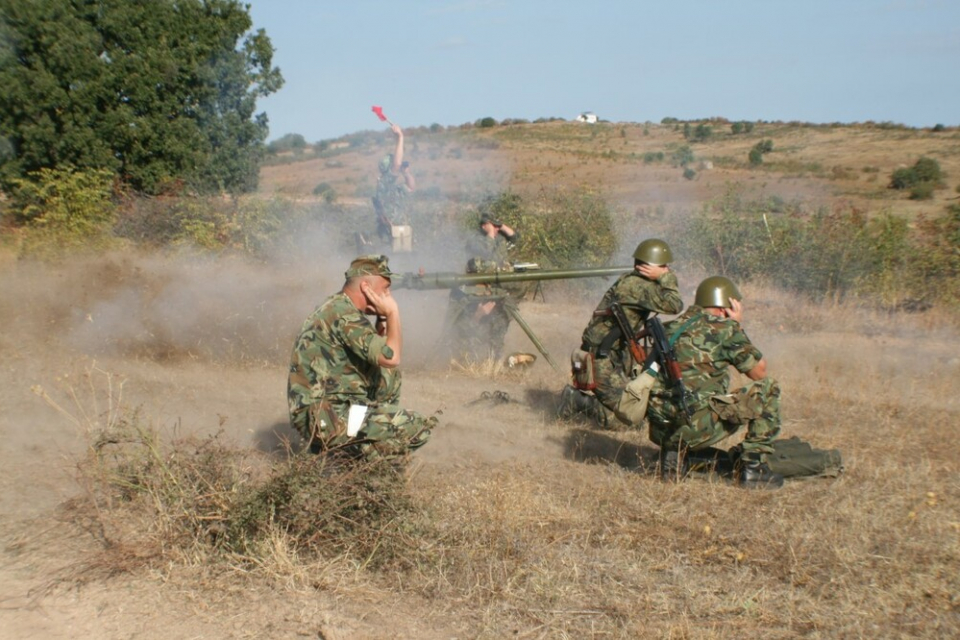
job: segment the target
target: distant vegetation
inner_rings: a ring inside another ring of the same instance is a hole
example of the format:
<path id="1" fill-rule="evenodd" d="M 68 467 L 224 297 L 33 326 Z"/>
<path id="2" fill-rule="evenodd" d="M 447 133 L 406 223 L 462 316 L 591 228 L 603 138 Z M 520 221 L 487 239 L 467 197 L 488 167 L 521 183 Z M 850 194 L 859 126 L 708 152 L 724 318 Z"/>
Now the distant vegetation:
<path id="1" fill-rule="evenodd" d="M 871 218 L 855 208 L 840 206 L 809 211 L 800 203 L 787 204 L 776 199 L 747 201 L 734 189 L 721 198 L 710 202 L 694 217 L 690 226 L 675 230 L 672 236 L 680 239 L 679 249 L 688 260 L 699 263 L 704 272 L 724 274 L 739 282 L 764 281 L 816 300 L 853 298 L 878 301 L 887 306 L 924 307 L 938 300 L 954 305 L 960 303 L 960 257 L 955 250 L 960 244 L 960 206 L 952 205 L 942 217 L 920 220 L 914 231 L 903 217 L 887 213 Z"/>
<path id="2" fill-rule="evenodd" d="M 677 250 L 705 271 L 724 273 L 740 281 L 763 280 L 813 299 L 856 299 L 889 306 L 907 303 L 960 305 L 960 266 L 955 248 L 960 240 L 960 213 L 956 204 L 914 220 L 887 210 L 869 214 L 861 207 L 844 203 L 829 207 L 775 198 L 750 200 L 734 183 L 726 196 L 708 201 L 701 210 L 680 211 L 655 223 L 677 241 Z M 70 247 L 96 249 L 130 243 L 153 247 L 190 246 L 216 252 L 239 252 L 260 258 L 286 253 L 307 228 L 321 223 L 346 252 L 352 250 L 356 232 L 369 232 L 370 218 L 339 202 L 348 196 L 368 201 L 373 187 L 370 177 L 344 183 L 318 178 L 308 193 L 316 197 L 310 202 L 292 202 L 281 197 L 225 199 L 205 196 L 141 198 L 117 192 L 114 174 L 47 170 L 26 181 L 14 181 L 14 195 L 4 203 L 7 242 L 14 241 L 21 256 L 48 256 Z M 454 196 L 426 180 L 407 202 L 418 244 L 440 254 L 457 252 L 448 239 L 474 228 L 476 213 L 488 207 L 523 232 L 518 255 L 547 267 L 605 265 L 621 248 L 622 239 L 645 233 L 651 221 L 612 206 L 605 192 L 595 185 L 544 186 L 537 191 L 466 189 Z M 658 151 L 621 151 L 621 141 L 642 135 L 638 127 L 569 124 L 558 127 L 521 124 L 483 128 L 467 123 L 453 127 L 411 127 L 429 159 L 462 162 L 476 149 L 553 145 L 588 162 L 667 163 L 678 169 L 677 178 L 700 181 L 705 174 L 696 170 L 693 140 L 685 140 L 679 125 Z M 270 143 L 269 149 L 293 163 L 298 153 L 324 158 L 326 167 L 350 166 L 349 154 L 368 153 L 389 143 L 389 132 L 366 131 L 311 145 L 299 134 L 288 134 Z M 826 180 L 869 183 L 882 170 L 877 166 L 825 168 L 813 161 L 790 156 L 789 148 L 769 171 L 808 173 Z M 946 177 L 937 161 L 923 156 L 912 166 L 892 171 L 890 189 L 909 191 L 913 199 L 945 186 Z M 713 156 L 712 160 L 737 169 L 759 164 L 774 148 L 773 137 L 761 137 L 752 147 L 748 161 Z M 760 125 L 751 135 L 780 135 L 789 125 Z M 732 135 L 711 126 L 709 140 Z"/>
<path id="3" fill-rule="evenodd" d="M 890 188 L 900 190 L 910 190 L 910 199 L 923 200 L 932 198 L 934 189 L 944 188 L 944 175 L 938 162 L 929 158 L 920 158 L 912 167 L 897 169 L 891 176 Z"/>

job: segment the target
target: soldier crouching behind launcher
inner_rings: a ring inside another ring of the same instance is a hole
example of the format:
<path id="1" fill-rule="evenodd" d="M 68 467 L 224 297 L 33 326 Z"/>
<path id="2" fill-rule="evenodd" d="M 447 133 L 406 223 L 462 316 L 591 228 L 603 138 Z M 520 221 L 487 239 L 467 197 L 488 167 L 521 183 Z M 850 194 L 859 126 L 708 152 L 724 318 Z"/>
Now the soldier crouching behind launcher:
<path id="1" fill-rule="evenodd" d="M 478 360 L 490 358 L 498 359 L 502 356 L 505 339 L 511 320 L 518 308 L 518 300 L 524 296 L 529 286 L 525 283 L 513 283 L 508 285 L 475 284 L 463 285 L 451 290 L 445 326 L 448 348 L 456 356 L 465 356 Z M 468 259 L 466 268 L 467 274 L 484 274 L 513 271 L 509 254 L 519 240 L 519 232 L 488 213 L 483 213 L 480 219 L 478 232 L 469 239 L 466 245 Z"/>
<path id="2" fill-rule="evenodd" d="M 345 274 L 345 282 L 341 291 L 331 296 L 306 319 L 293 348 L 288 381 L 288 395 L 291 425 L 305 438 L 314 453 L 334 452 L 358 459 L 396 458 L 425 444 L 438 420 L 398 407 L 401 382 L 399 366 L 402 348 L 400 311 L 390 291 L 392 274 L 385 255 L 366 255 L 353 260 Z M 375 327 L 366 315 L 377 315 Z"/>
<path id="3" fill-rule="evenodd" d="M 634 366 L 644 364 L 634 362 L 626 341 L 634 336 L 624 336 L 620 326 L 610 309 L 613 303 L 619 303 L 633 334 L 643 328 L 644 322 L 651 313 L 678 314 L 683 308 L 676 277 L 667 265 L 672 261 L 672 252 L 665 241 L 657 239 L 647 239 L 638 245 L 634 253 L 634 269 L 623 275 L 607 290 L 583 333 L 581 349 L 573 353 L 575 361 L 579 360 L 579 371 L 574 380 L 575 386 L 567 385 L 562 392 L 558 415 L 567 419 L 579 414 L 594 418 L 602 428 L 609 427 L 612 415 L 625 425 L 637 427 L 618 408 Z"/>
<path id="4" fill-rule="evenodd" d="M 696 292 L 695 303 L 676 319 L 664 325 L 664 333 L 672 345 L 682 384 L 673 384 L 661 373 L 656 379 L 650 392 L 647 414 L 651 440 L 661 447 L 660 466 L 663 479 L 680 479 L 688 473 L 687 453 L 704 450 L 746 426 L 746 437 L 739 446 L 734 478 L 744 488 L 776 488 L 784 484 L 783 476 L 770 470 L 766 462 L 767 456 L 775 452 L 774 441 L 780 431 L 780 388 L 777 382 L 767 375 L 767 361 L 744 333 L 742 298 L 736 286 L 724 276 L 713 276 L 701 282 Z M 751 383 L 730 392 L 730 366 L 749 377 Z"/>

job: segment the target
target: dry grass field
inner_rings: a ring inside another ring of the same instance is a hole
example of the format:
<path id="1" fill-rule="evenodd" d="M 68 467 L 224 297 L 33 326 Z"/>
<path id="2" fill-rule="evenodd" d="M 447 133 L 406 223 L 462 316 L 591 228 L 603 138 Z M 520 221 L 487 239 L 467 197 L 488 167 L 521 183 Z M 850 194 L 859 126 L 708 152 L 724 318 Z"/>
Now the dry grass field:
<path id="1" fill-rule="evenodd" d="M 286 425 L 285 385 L 288 350 L 302 319 L 340 283 L 349 252 L 329 244 L 336 233 L 326 228 L 312 254 L 268 262 L 130 251 L 54 265 L 6 260 L 0 268 L 0 554 L 0 628 L 2 637 L 59 639 L 280 638 L 362 639 L 637 638 L 940 638 L 960 636 L 960 459 L 953 447 L 960 438 L 960 355 L 957 319 L 945 308 L 898 314 L 851 303 L 811 303 L 764 285 L 744 285 L 747 331 L 766 355 L 783 389 L 784 434 L 843 451 L 846 471 L 838 478 L 788 482 L 780 491 L 749 492 L 705 477 L 665 485 L 650 473 L 656 450 L 641 432 L 596 430 L 586 423 L 557 421 L 554 404 L 567 378 L 540 359 L 527 370 L 450 364 L 435 351 L 446 299 L 445 292 L 398 291 L 405 329 L 404 406 L 439 417 L 441 424 L 392 489 L 406 504 L 372 546 L 308 555 L 283 531 L 274 531 L 254 553 L 225 553 L 202 537 L 184 542 L 172 534 L 175 523 L 194 515 L 160 504 L 90 503 L 99 478 L 90 456 L 98 434 L 130 422 L 157 436 L 158 477 L 173 465 L 173 450 L 198 455 L 217 442 L 206 464 L 236 463 L 240 479 L 250 483 L 287 461 L 298 442 Z M 865 127 L 814 127 L 761 123 L 751 135 L 692 145 L 698 160 L 714 164 L 689 180 L 667 162 L 646 164 L 637 157 L 683 143 L 671 126 L 549 123 L 469 131 L 462 138 L 409 134 L 408 144 L 421 189 L 435 187 L 448 197 L 493 185 L 526 193 L 557 186 L 593 184 L 621 210 L 681 215 L 736 184 L 758 195 L 830 205 L 845 201 L 870 212 L 937 213 L 955 197 L 960 174 L 960 134 Z M 329 182 L 356 215 L 368 215 L 363 194 L 382 146 L 338 155 L 264 168 L 261 195 L 308 200 L 316 183 Z M 520 309 L 559 363 L 575 345 L 596 299 L 566 296 L 560 283 L 545 283 L 543 300 L 523 302 Z M 949 183 L 932 201 L 911 201 L 885 188 L 892 170 L 925 155 L 940 161 Z M 762 169 L 749 169 L 745 154 L 761 137 L 775 140 Z M 676 268 L 688 303 L 700 274 L 680 263 Z M 506 338 L 508 350 L 532 351 L 515 324 Z M 508 403 L 483 397 L 505 391 Z"/>

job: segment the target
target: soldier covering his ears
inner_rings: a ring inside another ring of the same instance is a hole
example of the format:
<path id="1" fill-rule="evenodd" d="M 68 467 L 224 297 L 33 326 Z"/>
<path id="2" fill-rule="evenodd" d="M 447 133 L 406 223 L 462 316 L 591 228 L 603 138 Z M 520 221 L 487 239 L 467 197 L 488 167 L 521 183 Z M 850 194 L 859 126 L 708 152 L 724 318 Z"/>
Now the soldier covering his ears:
<path id="1" fill-rule="evenodd" d="M 425 444 L 438 420 L 398 407 L 401 379 L 399 367 L 402 349 L 401 319 L 398 306 L 390 291 L 392 276 L 387 257 L 382 255 L 364 255 L 353 260 L 346 272 L 342 291 L 331 296 L 306 319 L 293 347 L 288 380 L 288 395 L 291 425 L 305 438 L 314 452 L 337 451 L 357 458 L 398 457 Z M 376 315 L 376 327 L 366 316 Z"/>

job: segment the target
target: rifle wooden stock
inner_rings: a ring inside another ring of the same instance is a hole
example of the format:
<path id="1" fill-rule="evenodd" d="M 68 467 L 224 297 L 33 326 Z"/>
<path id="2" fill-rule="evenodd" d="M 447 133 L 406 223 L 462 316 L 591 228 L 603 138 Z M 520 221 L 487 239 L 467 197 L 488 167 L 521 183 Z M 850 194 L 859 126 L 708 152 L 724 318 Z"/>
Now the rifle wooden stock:
<path id="1" fill-rule="evenodd" d="M 642 366 L 646 360 L 647 355 L 645 350 L 639 341 L 640 334 L 633 330 L 620 303 L 615 301 L 609 308 L 619 327 L 624 341 L 635 363 Z"/>

